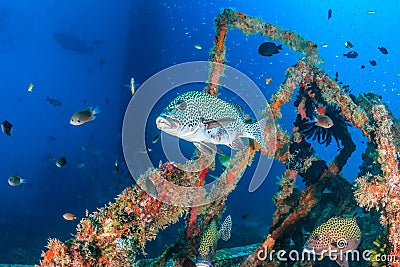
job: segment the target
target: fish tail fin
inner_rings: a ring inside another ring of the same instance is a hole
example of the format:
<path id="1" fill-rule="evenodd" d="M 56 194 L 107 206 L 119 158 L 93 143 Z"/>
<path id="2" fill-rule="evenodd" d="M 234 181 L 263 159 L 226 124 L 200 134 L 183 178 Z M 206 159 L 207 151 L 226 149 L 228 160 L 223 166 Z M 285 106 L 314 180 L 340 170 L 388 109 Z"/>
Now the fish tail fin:
<path id="1" fill-rule="evenodd" d="M 28 184 L 27 179 L 20 179 L 21 184 L 26 184 L 27 182 Z"/>
<path id="2" fill-rule="evenodd" d="M 265 118 L 262 119 L 256 122 L 249 124 L 246 125 L 247 129 L 247 131 L 252 137 L 256 141 L 266 150 L 266 148 L 264 136 L 264 130 L 267 123 L 267 119 Z"/>
<path id="3" fill-rule="evenodd" d="M 99 107 L 98 106 L 96 107 L 92 110 L 92 115 L 99 114 L 101 111 Z"/>
<path id="4" fill-rule="evenodd" d="M 222 240 L 227 241 L 230 239 L 231 235 L 232 222 L 231 217 L 229 214 L 225 219 L 219 231 L 219 235 Z"/>
<path id="5" fill-rule="evenodd" d="M 281 44 L 276 47 L 280 50 L 282 50 L 282 44 Z"/>

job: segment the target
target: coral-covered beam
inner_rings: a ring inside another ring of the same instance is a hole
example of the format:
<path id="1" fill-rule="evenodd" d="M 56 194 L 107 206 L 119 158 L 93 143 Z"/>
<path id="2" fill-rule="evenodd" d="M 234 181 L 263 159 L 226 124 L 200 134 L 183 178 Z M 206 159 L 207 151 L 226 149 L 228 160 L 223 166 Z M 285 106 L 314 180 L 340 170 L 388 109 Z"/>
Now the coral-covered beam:
<path id="1" fill-rule="evenodd" d="M 227 33 L 230 27 L 238 28 L 247 35 L 252 34 L 260 34 L 270 39 L 281 41 L 291 49 L 304 55 L 305 57 L 304 61 L 315 66 L 323 62 L 322 61 L 318 54 L 317 44 L 303 38 L 295 32 L 278 27 L 268 23 L 264 22 L 258 18 L 247 16 L 246 14 L 229 9 L 224 9 L 221 14 L 219 14 L 215 20 L 216 28 L 216 34 L 213 47 L 210 54 L 210 74 L 207 86 L 204 91 L 213 95 L 218 95 L 218 89 L 220 78 L 223 74 L 224 70 L 223 64 L 225 63 L 225 56 L 226 52 L 225 41 Z M 296 86 L 298 83 L 294 83 Z"/>
<path id="2" fill-rule="evenodd" d="M 226 50 L 225 43 L 226 35 L 228 31 L 227 20 L 224 16 L 220 14 L 215 20 L 217 32 L 214 41 L 214 45 L 210 54 L 210 68 L 209 72 L 208 85 L 205 89 L 205 92 L 218 97 L 218 90 L 220 79 L 223 75 L 225 68 L 224 64 L 225 62 L 225 56 Z"/>
<path id="3" fill-rule="evenodd" d="M 222 16 L 226 18 L 228 25 L 237 28 L 247 35 L 254 34 L 260 34 L 272 40 L 276 40 L 282 42 L 292 50 L 298 52 L 302 54 L 306 57 L 305 60 L 309 63 L 315 65 L 322 63 L 322 59 L 319 57 L 318 52 L 317 45 L 314 43 L 301 37 L 300 35 L 292 31 L 284 29 L 279 27 L 263 21 L 259 18 L 249 16 L 243 13 L 235 11 L 231 9 L 224 9 L 221 14 Z"/>
<path id="4" fill-rule="evenodd" d="M 392 130 L 393 122 L 389 118 L 389 114 L 386 108 L 383 104 L 373 106 L 373 117 L 376 121 L 375 134 L 375 140 L 377 145 L 378 155 L 378 161 L 381 165 L 381 169 L 382 169 L 388 191 L 388 195 L 384 196 L 386 199 L 384 208 L 387 214 L 389 235 L 389 240 L 391 244 L 391 254 L 392 256 L 390 264 L 393 266 L 400 266 L 400 185 L 400 176 L 398 156 L 400 155 L 399 150 L 394 145 L 393 134 Z"/>

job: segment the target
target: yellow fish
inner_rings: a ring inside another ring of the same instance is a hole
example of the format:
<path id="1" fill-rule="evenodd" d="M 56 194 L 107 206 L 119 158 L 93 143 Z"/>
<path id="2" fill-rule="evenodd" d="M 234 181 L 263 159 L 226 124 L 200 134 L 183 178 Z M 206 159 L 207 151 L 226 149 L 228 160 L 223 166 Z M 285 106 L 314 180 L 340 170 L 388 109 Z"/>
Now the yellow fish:
<path id="1" fill-rule="evenodd" d="M 126 85 L 124 86 L 130 88 L 131 94 L 134 95 L 135 91 L 135 82 L 134 78 L 131 78 L 130 80 L 130 84 L 128 85 Z"/>
<path id="2" fill-rule="evenodd" d="M 33 83 L 30 83 L 27 90 L 28 92 L 32 92 L 34 86 Z"/>
<path id="3" fill-rule="evenodd" d="M 272 80 L 272 78 L 266 78 L 265 81 L 266 84 L 268 85 Z"/>
<path id="4" fill-rule="evenodd" d="M 131 78 L 130 83 L 130 87 L 132 95 L 135 93 L 135 83 L 134 78 Z"/>

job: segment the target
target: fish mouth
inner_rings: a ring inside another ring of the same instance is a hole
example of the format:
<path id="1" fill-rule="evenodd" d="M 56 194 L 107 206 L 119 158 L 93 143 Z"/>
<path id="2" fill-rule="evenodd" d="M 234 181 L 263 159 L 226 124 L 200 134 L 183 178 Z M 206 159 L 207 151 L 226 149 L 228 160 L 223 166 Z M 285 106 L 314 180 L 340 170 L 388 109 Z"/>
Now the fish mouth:
<path id="1" fill-rule="evenodd" d="M 156 122 L 157 128 L 161 130 L 166 129 L 174 129 L 178 127 L 178 121 L 170 116 L 163 114 L 156 119 Z"/>

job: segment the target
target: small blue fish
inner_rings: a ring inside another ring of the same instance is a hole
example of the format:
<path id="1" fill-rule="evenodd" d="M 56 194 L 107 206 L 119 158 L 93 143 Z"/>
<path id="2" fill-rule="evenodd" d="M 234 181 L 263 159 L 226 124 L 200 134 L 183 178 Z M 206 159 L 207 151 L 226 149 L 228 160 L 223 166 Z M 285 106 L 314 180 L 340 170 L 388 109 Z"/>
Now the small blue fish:
<path id="1" fill-rule="evenodd" d="M 349 58 L 356 58 L 358 57 L 358 53 L 355 51 L 351 51 L 345 54 L 342 55 L 346 57 Z"/>
<path id="2" fill-rule="evenodd" d="M 9 177 L 8 182 L 10 186 L 19 186 L 25 183 L 27 183 L 26 179 L 22 179 L 21 176 L 15 175 Z"/>
<path id="3" fill-rule="evenodd" d="M 1 129 L 3 133 L 9 136 L 13 133 L 13 126 L 9 121 L 5 120 L 1 123 Z"/>
<path id="4" fill-rule="evenodd" d="M 332 16 L 332 9 L 328 9 L 328 21 Z"/>

